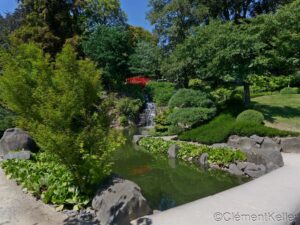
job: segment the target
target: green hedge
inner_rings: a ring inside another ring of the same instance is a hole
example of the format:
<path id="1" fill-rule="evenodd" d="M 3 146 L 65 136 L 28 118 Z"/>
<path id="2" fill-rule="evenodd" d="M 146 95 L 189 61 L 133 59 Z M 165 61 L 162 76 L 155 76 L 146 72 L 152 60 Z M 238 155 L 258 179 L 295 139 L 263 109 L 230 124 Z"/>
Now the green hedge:
<path id="1" fill-rule="evenodd" d="M 175 86 L 173 83 L 167 82 L 162 82 L 152 81 L 147 84 L 147 91 L 150 95 L 154 102 L 159 106 L 167 106 L 168 103 L 170 99 L 175 92 Z"/>
<path id="2" fill-rule="evenodd" d="M 223 113 L 218 116 L 211 121 L 209 123 L 188 131 L 186 131 L 179 135 L 179 140 L 189 141 L 193 141 L 205 144 L 210 144 L 227 142 L 229 135 L 250 136 L 256 134 L 256 135 L 273 137 L 278 136 L 282 137 L 289 136 L 298 136 L 300 133 L 279 130 L 274 128 L 267 127 L 262 124 L 259 124 L 251 122 L 243 121 L 245 122 L 237 122 L 234 116 L 229 113 Z"/>
<path id="3" fill-rule="evenodd" d="M 222 166 L 226 166 L 236 161 L 246 161 L 246 154 L 240 151 L 235 151 L 229 148 L 224 147 L 216 148 L 212 148 L 205 145 L 201 145 L 201 146 L 183 142 L 175 141 L 166 141 L 160 138 L 147 137 L 142 139 L 139 143 L 139 145 L 149 152 L 154 153 L 152 154 L 167 156 L 167 152 L 169 148 L 174 144 L 175 144 L 181 148 L 178 154 L 178 158 L 181 159 L 186 160 L 191 157 L 198 157 L 204 153 L 208 153 L 208 162 L 217 164 Z"/>
<path id="4" fill-rule="evenodd" d="M 264 117 L 262 113 L 255 110 L 245 110 L 237 116 L 237 122 L 250 122 L 254 124 L 263 124 L 264 120 Z"/>
<path id="5" fill-rule="evenodd" d="M 188 141 L 194 141 L 199 142 L 205 144 L 210 144 L 226 142 L 226 141 L 229 136 L 232 126 L 235 122 L 235 117 L 228 113 L 223 113 L 225 114 L 221 114 L 208 123 L 206 124 L 191 130 L 183 132 L 183 133 L 179 135 L 179 139 L 181 140 Z"/>
<path id="6" fill-rule="evenodd" d="M 72 206 L 77 209 L 88 204 L 90 200 L 87 196 L 83 195 L 75 184 L 74 180 L 66 167 L 60 164 L 57 159 L 46 153 L 39 153 L 34 156 L 33 160 L 10 160 L 4 161 L 1 165 L 7 176 L 8 177 L 13 179 L 24 188 L 35 196 L 42 199 L 46 203 L 50 203 L 58 205 L 63 205 Z"/>

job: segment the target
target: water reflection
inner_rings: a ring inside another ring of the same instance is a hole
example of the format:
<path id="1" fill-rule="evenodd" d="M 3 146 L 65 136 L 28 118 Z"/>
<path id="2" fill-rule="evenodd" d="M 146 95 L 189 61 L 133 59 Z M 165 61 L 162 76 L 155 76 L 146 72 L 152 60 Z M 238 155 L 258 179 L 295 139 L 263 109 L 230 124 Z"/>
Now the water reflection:
<path id="1" fill-rule="evenodd" d="M 153 209 L 164 210 L 186 203 L 208 196 L 241 184 L 247 181 L 247 179 L 232 176 L 222 171 L 208 170 L 202 169 L 184 162 L 156 155 L 152 155 L 144 151 L 131 143 L 131 137 L 127 142 L 116 154 L 115 159 L 114 172 L 121 176 L 138 184 L 141 188 L 144 195 Z"/>

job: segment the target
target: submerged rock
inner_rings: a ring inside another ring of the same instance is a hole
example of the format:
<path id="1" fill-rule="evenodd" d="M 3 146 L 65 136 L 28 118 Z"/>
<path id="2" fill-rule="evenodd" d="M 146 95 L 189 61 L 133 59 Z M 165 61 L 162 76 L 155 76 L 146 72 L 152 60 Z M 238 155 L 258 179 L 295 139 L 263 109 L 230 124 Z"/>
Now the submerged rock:
<path id="1" fill-rule="evenodd" d="M 180 149 L 180 147 L 175 144 L 171 146 L 170 147 L 168 150 L 168 157 L 171 158 L 177 158 L 177 154 Z"/>
<path id="2" fill-rule="evenodd" d="M 208 156 L 210 156 L 206 153 L 203 153 L 200 157 L 198 161 L 198 162 L 201 167 L 207 167 L 209 163 L 208 162 Z"/>
<path id="3" fill-rule="evenodd" d="M 115 178 L 110 185 L 106 188 L 99 191 L 93 199 L 92 204 L 93 208 L 96 210 L 96 214 L 98 219 L 102 225 L 128 225 L 133 220 L 138 218 L 152 213 L 152 211 L 148 204 L 146 200 L 141 193 L 140 187 L 131 181 Z"/>

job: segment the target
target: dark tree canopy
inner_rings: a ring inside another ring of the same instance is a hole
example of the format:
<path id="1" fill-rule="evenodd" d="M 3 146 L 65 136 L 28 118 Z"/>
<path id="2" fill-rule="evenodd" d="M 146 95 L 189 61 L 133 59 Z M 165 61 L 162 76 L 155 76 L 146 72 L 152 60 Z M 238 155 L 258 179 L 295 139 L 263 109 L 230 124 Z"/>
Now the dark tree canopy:
<path id="1" fill-rule="evenodd" d="M 80 45 L 80 37 L 84 32 L 93 30 L 96 25 L 105 25 L 109 26 L 116 25 L 126 25 L 126 14 L 121 10 L 119 0 L 53 0 L 49 1 L 41 0 L 19 0 L 19 6 L 25 13 L 25 18 L 20 29 L 15 31 L 12 36 L 16 44 L 31 42 L 34 42 L 40 46 L 45 52 L 49 53 L 53 56 L 60 51 L 62 47 L 67 41 L 76 47 Z"/>
<path id="2" fill-rule="evenodd" d="M 132 51 L 131 40 L 130 41 L 131 35 L 127 28 L 122 26 L 117 27 L 99 26 L 97 28 L 88 38 L 83 44 L 85 54 L 97 63 L 98 66 L 104 70 L 104 79 L 106 85 L 114 85 L 119 84 L 123 82 L 125 77 L 129 76 L 129 72 L 128 63 L 129 57 Z"/>

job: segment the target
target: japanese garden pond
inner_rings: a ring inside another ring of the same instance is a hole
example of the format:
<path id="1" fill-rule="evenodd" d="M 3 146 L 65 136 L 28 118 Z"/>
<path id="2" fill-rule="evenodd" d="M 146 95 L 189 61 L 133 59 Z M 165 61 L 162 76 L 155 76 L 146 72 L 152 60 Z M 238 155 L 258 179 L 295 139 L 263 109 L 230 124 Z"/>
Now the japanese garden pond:
<path id="1" fill-rule="evenodd" d="M 164 210 L 190 202 L 220 192 L 247 182 L 249 179 L 242 177 L 233 176 L 223 171 L 215 170 L 205 170 L 188 163 L 176 160 L 172 160 L 162 156 L 155 156 L 145 151 L 131 142 L 131 135 L 129 135 L 126 143 L 117 153 L 114 159 L 114 173 L 124 178 L 132 181 L 138 184 L 141 188 L 143 194 L 153 209 Z"/>

